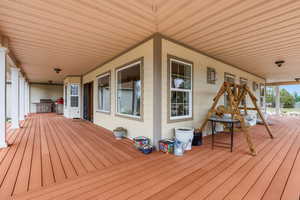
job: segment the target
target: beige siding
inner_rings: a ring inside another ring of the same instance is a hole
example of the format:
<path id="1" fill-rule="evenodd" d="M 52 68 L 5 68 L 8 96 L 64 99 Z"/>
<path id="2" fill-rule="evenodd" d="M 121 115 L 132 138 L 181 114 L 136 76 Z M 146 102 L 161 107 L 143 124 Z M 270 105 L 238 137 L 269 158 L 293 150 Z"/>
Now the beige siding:
<path id="1" fill-rule="evenodd" d="M 84 76 L 83 77 L 83 83 L 94 81 L 94 123 L 102 126 L 108 129 L 112 130 L 117 127 L 122 126 L 128 130 L 128 135 L 130 138 L 141 135 L 146 136 L 152 139 L 153 137 L 153 41 L 152 39 L 146 42 L 111 61 Z M 143 121 L 138 121 L 138 120 L 123 118 L 125 117 L 115 116 L 116 112 L 115 89 L 116 89 L 115 78 L 115 69 L 125 64 L 137 59 L 143 57 L 144 65 L 144 81 L 143 114 Z M 96 111 L 97 107 L 97 85 L 96 76 L 104 73 L 110 71 L 111 71 L 111 113 L 109 114 L 98 112 Z"/>
<path id="2" fill-rule="evenodd" d="M 36 111 L 36 107 L 33 103 L 41 102 L 40 101 L 40 99 L 51 99 L 54 101 L 59 98 L 62 97 L 63 97 L 63 86 L 59 85 L 54 85 L 36 84 L 30 84 L 30 111 L 31 113 L 35 113 Z"/>
<path id="3" fill-rule="evenodd" d="M 163 76 L 162 85 L 162 137 L 167 138 L 172 137 L 174 133 L 173 132 L 175 127 L 199 127 L 212 103 L 212 101 L 224 80 L 224 72 L 228 72 L 232 74 L 236 75 L 236 83 L 239 83 L 240 77 L 248 79 L 248 86 L 252 89 L 252 82 L 255 81 L 259 83 L 264 83 L 264 80 L 253 75 L 218 61 L 179 45 L 169 41 L 163 39 L 162 44 L 162 78 Z M 173 123 L 167 123 L 168 118 L 167 107 L 167 93 L 168 89 L 167 76 L 167 56 L 168 54 L 193 62 L 193 72 L 194 70 L 193 79 L 193 120 L 179 122 Z M 217 80 L 215 85 L 207 84 L 206 71 L 208 67 L 212 67 L 216 69 L 217 75 Z M 257 90 L 256 95 L 259 96 L 259 90 Z M 224 98 L 219 101 L 223 104 Z M 248 98 L 247 103 L 250 102 Z"/>
<path id="4" fill-rule="evenodd" d="M 72 83 L 76 84 L 76 83 L 80 84 L 81 82 L 81 76 L 67 76 L 64 80 L 64 84 L 72 84 Z"/>

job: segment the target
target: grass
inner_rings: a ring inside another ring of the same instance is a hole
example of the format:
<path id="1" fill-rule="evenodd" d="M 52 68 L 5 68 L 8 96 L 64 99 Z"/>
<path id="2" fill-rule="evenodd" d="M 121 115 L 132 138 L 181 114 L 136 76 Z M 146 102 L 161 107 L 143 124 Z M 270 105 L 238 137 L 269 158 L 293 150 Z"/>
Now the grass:
<path id="1" fill-rule="evenodd" d="M 285 113 L 294 112 L 299 112 L 300 114 L 300 108 L 280 108 L 281 112 Z M 267 107 L 267 112 L 275 112 L 276 111 L 275 108 Z"/>

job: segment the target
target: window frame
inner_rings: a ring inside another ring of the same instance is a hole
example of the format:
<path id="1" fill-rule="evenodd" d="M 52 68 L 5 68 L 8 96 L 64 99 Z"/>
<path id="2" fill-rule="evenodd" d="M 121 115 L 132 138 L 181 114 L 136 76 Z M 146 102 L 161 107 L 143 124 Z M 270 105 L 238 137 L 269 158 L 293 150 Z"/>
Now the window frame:
<path id="1" fill-rule="evenodd" d="M 194 67 L 193 62 L 180 58 L 177 57 L 172 55 L 167 55 L 168 59 L 167 74 L 167 88 L 168 92 L 167 105 L 167 122 L 170 123 L 193 120 L 193 115 L 194 101 L 193 96 L 194 76 Z M 172 64 L 171 66 L 172 61 L 173 61 L 187 65 L 191 66 L 191 89 L 182 89 L 178 88 L 176 89 L 172 88 L 171 76 L 172 68 L 171 70 Z M 171 109 L 172 106 L 171 101 L 171 93 L 172 91 L 176 91 L 189 92 L 189 115 L 172 117 L 171 114 Z"/>
<path id="2" fill-rule="evenodd" d="M 96 112 L 102 112 L 100 113 L 110 114 L 111 112 L 111 101 L 112 103 L 111 99 L 112 95 L 111 84 L 112 86 L 111 81 L 111 71 L 106 71 L 108 72 L 105 72 L 101 74 L 96 77 L 97 95 L 97 105 Z M 102 77 L 107 77 L 105 76 L 109 76 L 109 110 L 104 110 L 100 109 L 99 94 L 99 79 L 104 78 Z"/>
<path id="3" fill-rule="evenodd" d="M 237 82 L 236 81 L 236 75 L 226 72 L 224 72 L 224 83 L 226 80 L 226 76 L 230 76 L 233 77 L 234 81 L 233 83 Z"/>
<path id="4" fill-rule="evenodd" d="M 215 68 L 211 67 L 207 67 L 207 84 L 216 84 L 217 78 L 217 73 Z M 213 78 L 211 77 L 211 73 L 214 73 L 214 78 L 213 76 L 214 79 L 213 80 L 209 78 Z"/>
<path id="5" fill-rule="evenodd" d="M 260 103 L 260 107 L 263 108 L 265 107 L 265 103 L 266 91 L 266 85 L 262 83 L 260 83 L 259 86 L 259 91 Z M 262 96 L 262 91 L 263 91 L 263 95 Z M 263 90 L 262 89 L 263 86 Z"/>
<path id="6" fill-rule="evenodd" d="M 143 114 L 144 104 L 144 58 L 142 57 L 137 59 L 136 59 L 121 66 L 116 68 L 115 71 L 115 112 L 115 116 L 121 117 L 125 118 L 139 121 L 143 121 L 144 113 Z M 118 72 L 129 68 L 132 67 L 138 64 L 140 64 L 140 71 L 141 89 L 141 93 L 140 112 L 140 116 L 133 115 L 120 113 L 118 111 Z"/>
<path id="7" fill-rule="evenodd" d="M 64 108 L 66 109 L 68 106 L 67 102 L 68 104 L 68 84 L 65 84 L 64 87 Z"/>
<path id="8" fill-rule="evenodd" d="M 241 86 L 243 81 L 247 83 L 244 85 L 248 86 L 248 79 L 241 77 L 240 78 L 240 84 Z"/>
<path id="9" fill-rule="evenodd" d="M 75 83 L 71 83 L 69 87 L 70 87 L 70 96 L 69 94 L 70 98 L 70 108 L 76 109 L 74 108 L 80 108 L 80 84 Z M 76 106 L 72 106 L 71 96 L 72 98 L 73 96 L 78 97 L 78 105 Z M 72 86 L 77 86 L 77 95 L 73 95 L 72 92 Z"/>
<path id="10" fill-rule="evenodd" d="M 252 89 L 255 93 L 257 91 L 258 87 L 258 83 L 255 81 L 253 81 L 252 85 Z"/>

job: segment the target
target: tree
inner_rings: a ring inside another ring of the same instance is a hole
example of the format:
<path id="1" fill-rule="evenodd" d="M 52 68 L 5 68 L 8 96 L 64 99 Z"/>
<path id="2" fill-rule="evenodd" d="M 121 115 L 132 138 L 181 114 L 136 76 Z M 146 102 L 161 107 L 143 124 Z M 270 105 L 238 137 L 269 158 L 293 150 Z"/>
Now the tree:
<path id="1" fill-rule="evenodd" d="M 294 95 L 290 94 L 286 89 L 282 88 L 280 91 L 280 101 L 283 106 L 283 108 L 294 108 L 295 103 L 295 99 Z"/>
<path id="2" fill-rule="evenodd" d="M 294 92 L 295 103 L 296 102 L 300 102 L 300 97 L 297 92 Z"/>

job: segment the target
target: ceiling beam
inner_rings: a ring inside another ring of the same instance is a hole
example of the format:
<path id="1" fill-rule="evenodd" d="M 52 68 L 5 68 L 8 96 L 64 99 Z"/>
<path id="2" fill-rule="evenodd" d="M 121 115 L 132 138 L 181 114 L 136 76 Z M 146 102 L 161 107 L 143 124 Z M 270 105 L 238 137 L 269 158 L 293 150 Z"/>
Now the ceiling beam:
<path id="1" fill-rule="evenodd" d="M 299 85 L 300 83 L 300 81 L 286 81 L 284 82 L 276 82 L 266 83 L 266 86 L 273 86 L 288 85 Z"/>

